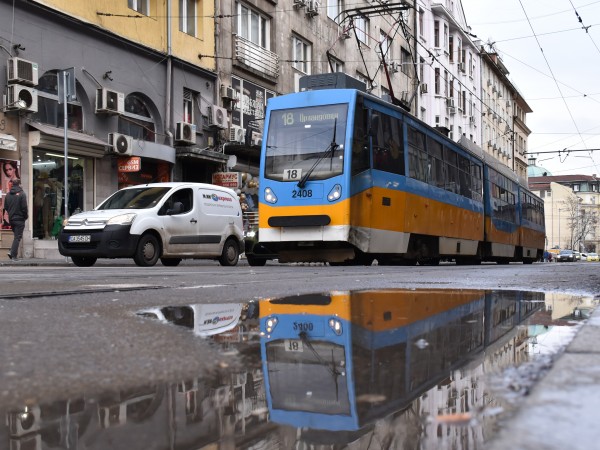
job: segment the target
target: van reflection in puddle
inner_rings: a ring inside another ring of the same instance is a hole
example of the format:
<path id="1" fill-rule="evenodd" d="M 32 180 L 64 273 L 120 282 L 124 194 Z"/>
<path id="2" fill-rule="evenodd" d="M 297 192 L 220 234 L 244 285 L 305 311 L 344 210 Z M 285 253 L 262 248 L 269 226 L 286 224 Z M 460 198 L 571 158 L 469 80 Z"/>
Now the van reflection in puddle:
<path id="1" fill-rule="evenodd" d="M 320 436 L 328 442 L 335 442 L 335 434 L 324 431 L 353 432 L 344 434 L 346 441 L 361 435 L 378 420 L 386 416 L 397 419 L 409 409 L 404 419 L 417 430 L 422 428 L 421 417 L 437 417 L 440 412 L 468 413 L 484 406 L 482 388 L 452 374 L 478 357 L 480 362 L 495 344 L 510 342 L 514 349 L 491 363 L 507 365 L 514 363 L 521 353 L 527 353 L 527 329 L 517 329 L 518 324 L 544 306 L 544 293 L 471 290 L 454 291 L 432 290 L 380 290 L 368 291 L 338 292 L 320 295 L 303 295 L 260 302 L 261 351 L 270 421 L 294 426 L 301 430 L 305 438 Z M 437 390 L 423 395 L 436 386 Z"/>

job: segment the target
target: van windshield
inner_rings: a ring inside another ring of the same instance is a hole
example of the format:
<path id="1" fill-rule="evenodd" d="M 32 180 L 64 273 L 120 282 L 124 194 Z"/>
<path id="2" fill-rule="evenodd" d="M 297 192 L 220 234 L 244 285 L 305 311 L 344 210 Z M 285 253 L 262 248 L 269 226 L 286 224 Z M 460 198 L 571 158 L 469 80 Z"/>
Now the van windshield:
<path id="1" fill-rule="evenodd" d="M 125 189 L 118 191 L 98 206 L 96 209 L 100 210 L 123 209 L 148 209 L 156 206 L 171 188 L 167 187 L 138 187 L 140 188 Z"/>

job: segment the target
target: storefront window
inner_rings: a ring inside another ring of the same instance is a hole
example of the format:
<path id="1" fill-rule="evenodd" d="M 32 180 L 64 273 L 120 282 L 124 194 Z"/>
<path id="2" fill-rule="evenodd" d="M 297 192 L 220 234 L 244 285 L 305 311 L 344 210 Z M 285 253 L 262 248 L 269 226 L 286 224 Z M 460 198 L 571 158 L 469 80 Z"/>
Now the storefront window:
<path id="1" fill-rule="evenodd" d="M 31 220 L 34 238 L 45 239 L 55 239 L 59 231 L 65 209 L 64 155 L 44 150 L 33 150 L 33 193 L 31 197 L 33 213 Z M 84 197 L 85 157 L 70 155 L 67 160 L 68 164 L 68 210 L 69 216 L 83 210 L 84 206 Z"/>

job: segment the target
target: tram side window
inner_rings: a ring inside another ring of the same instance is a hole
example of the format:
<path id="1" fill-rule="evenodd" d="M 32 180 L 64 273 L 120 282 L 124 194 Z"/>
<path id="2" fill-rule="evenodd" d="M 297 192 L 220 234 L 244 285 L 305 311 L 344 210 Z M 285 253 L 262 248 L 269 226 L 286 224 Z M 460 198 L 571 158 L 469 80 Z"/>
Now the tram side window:
<path id="1" fill-rule="evenodd" d="M 471 181 L 470 166 L 468 158 L 461 155 L 457 155 L 459 167 L 459 184 L 460 194 L 470 199 L 471 195 Z"/>
<path id="2" fill-rule="evenodd" d="M 367 110 L 359 106 L 356 108 L 356 112 L 354 124 L 354 128 L 352 150 L 351 173 L 355 175 L 362 172 L 370 167 L 369 155 L 368 138 Z"/>
<path id="3" fill-rule="evenodd" d="M 444 147 L 444 159 L 446 170 L 447 176 L 446 178 L 445 189 L 451 192 L 460 193 L 458 172 L 457 155 L 455 151 L 447 147 Z"/>
<path id="4" fill-rule="evenodd" d="M 402 175 L 404 174 L 404 158 L 403 145 L 402 124 L 399 119 L 389 116 L 381 114 L 379 120 L 373 122 L 378 124 L 377 129 L 373 131 L 373 168 L 379 170 Z"/>
<path id="5" fill-rule="evenodd" d="M 429 136 L 427 139 L 427 144 L 429 167 L 429 183 L 441 189 L 445 189 L 445 180 L 443 156 L 443 145 Z"/>
<path id="6" fill-rule="evenodd" d="M 482 168 L 478 165 L 473 162 L 470 163 L 471 167 L 471 199 L 478 201 L 482 201 L 482 189 L 483 185 L 482 176 Z"/>
<path id="7" fill-rule="evenodd" d="M 425 147 L 425 135 L 412 127 L 408 126 L 408 133 L 409 169 L 409 177 L 426 182 L 427 180 L 427 155 Z"/>

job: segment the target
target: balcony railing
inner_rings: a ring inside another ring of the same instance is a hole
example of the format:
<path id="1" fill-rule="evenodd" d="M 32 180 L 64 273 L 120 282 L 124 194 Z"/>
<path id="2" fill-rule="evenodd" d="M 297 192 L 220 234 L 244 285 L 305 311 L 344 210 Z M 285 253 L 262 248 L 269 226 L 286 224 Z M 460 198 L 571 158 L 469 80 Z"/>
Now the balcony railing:
<path id="1" fill-rule="evenodd" d="M 279 74 L 279 59 L 278 55 L 257 45 L 250 41 L 236 35 L 234 38 L 234 47 L 235 60 L 240 63 L 265 75 L 273 78 L 277 78 Z"/>

